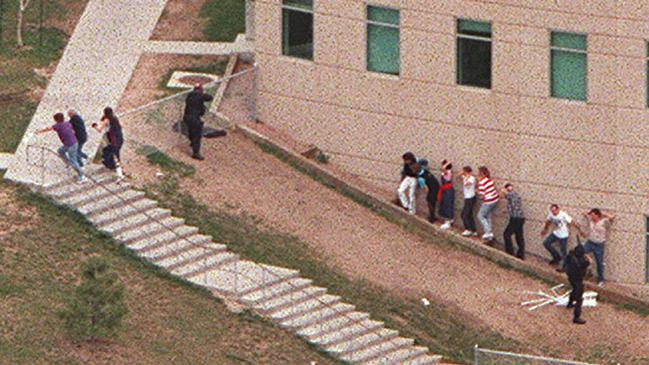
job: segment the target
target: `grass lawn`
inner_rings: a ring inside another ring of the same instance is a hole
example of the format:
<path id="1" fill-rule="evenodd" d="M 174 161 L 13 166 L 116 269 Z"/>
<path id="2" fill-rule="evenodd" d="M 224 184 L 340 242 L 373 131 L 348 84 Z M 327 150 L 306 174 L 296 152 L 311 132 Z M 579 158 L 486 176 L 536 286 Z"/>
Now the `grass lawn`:
<path id="1" fill-rule="evenodd" d="M 206 39 L 210 41 L 227 42 L 233 42 L 238 34 L 245 33 L 245 0 L 208 0 L 201 9 L 200 16 L 207 19 L 207 23 L 203 31 Z"/>
<path id="2" fill-rule="evenodd" d="M 232 364 L 308 364 L 314 360 L 318 365 L 339 363 L 314 349 L 298 338 L 247 312 L 235 315 L 205 290 L 180 281 L 142 261 L 85 222 L 84 218 L 71 210 L 54 205 L 49 200 L 23 189 L 2 183 L 0 192 L 0 286 L 0 364 L 7 364 Z M 94 256 L 102 256 L 109 262 L 127 288 L 128 316 L 118 338 L 98 343 L 74 343 L 69 340 L 56 313 L 73 291 L 83 260 Z"/>
<path id="3" fill-rule="evenodd" d="M 346 301 L 357 306 L 359 310 L 370 312 L 374 318 L 385 322 L 387 327 L 399 330 L 402 335 L 417 339 L 419 343 L 429 347 L 433 353 L 442 354 L 446 358 L 458 363 L 472 363 L 472 346 L 477 343 L 484 347 L 514 350 L 522 350 L 521 346 L 514 341 L 505 338 L 490 329 L 478 327 L 472 324 L 472 320 L 440 303 L 434 303 L 426 308 L 416 301 L 403 300 L 368 282 L 351 280 L 329 265 L 305 243 L 294 237 L 258 228 L 258 222 L 252 217 L 234 215 L 224 211 L 216 211 L 198 202 L 180 189 L 176 178 L 168 177 L 158 184 L 148 187 L 148 193 L 168 208 L 172 209 L 176 215 L 185 218 L 189 224 L 198 226 L 202 232 L 213 236 L 217 242 L 225 243 L 232 251 L 255 261 L 300 270 L 303 276 L 314 280 L 315 285 L 326 287 L 332 293 L 340 296 Z"/>
<path id="4" fill-rule="evenodd" d="M 73 2 L 69 0 L 51 0 L 44 3 L 44 27 L 42 35 L 42 45 L 39 45 L 38 21 L 39 13 L 38 1 L 33 1 L 25 15 L 24 40 L 26 47 L 17 51 L 15 37 L 15 28 L 17 0 L 5 0 L 3 9 L 2 26 L 3 31 L 0 43 L 0 116 L 3 132 L 0 136 L 0 152 L 14 152 L 38 104 L 38 96 L 34 95 L 33 91 L 45 88 L 47 81 L 44 77 L 38 74 L 34 69 L 46 68 L 59 59 L 67 42 L 68 36 L 60 29 L 48 25 L 50 21 L 63 19 L 67 15 L 66 8 Z"/>

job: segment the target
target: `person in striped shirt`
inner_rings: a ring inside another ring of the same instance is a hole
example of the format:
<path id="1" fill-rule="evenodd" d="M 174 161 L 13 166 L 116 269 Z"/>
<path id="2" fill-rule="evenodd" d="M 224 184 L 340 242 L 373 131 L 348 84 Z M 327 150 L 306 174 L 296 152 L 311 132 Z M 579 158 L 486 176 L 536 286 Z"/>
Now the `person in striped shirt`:
<path id="1" fill-rule="evenodd" d="M 486 241 L 490 241 L 494 238 L 491 217 L 499 199 L 499 195 L 496 189 L 493 181 L 490 177 L 490 173 L 487 167 L 481 166 L 479 169 L 478 195 L 481 197 L 482 203 L 478 213 L 478 218 L 483 228 L 484 232 L 482 239 Z"/>

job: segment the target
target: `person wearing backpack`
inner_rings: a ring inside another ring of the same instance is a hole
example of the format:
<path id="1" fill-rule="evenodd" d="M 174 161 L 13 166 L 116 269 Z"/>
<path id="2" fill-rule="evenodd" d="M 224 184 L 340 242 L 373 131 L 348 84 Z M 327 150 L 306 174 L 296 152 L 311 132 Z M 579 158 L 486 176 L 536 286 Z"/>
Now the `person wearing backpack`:
<path id="1" fill-rule="evenodd" d="M 421 168 L 418 175 L 419 188 L 427 187 L 427 192 L 426 199 L 429 213 L 428 217 L 428 221 L 432 223 L 436 220 L 435 214 L 435 210 L 437 201 L 437 197 L 440 185 L 436 177 L 430 172 L 428 164 L 428 160 L 424 159 L 420 159 L 418 162 Z"/>

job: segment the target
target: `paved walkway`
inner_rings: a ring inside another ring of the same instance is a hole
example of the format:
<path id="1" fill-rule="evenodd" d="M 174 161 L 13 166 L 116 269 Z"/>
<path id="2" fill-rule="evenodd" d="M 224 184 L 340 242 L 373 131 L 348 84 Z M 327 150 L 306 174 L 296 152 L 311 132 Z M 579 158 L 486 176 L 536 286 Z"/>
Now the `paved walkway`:
<path id="1" fill-rule="evenodd" d="M 26 130 L 26 134 L 16 152 L 16 157 L 4 177 L 13 180 L 26 183 L 51 183 L 59 178 L 55 175 L 45 176 L 46 181 L 41 182 L 40 169 L 26 162 L 27 146 L 31 143 L 37 143 L 56 149 L 60 143 L 54 134 L 31 136 L 33 131 L 51 124 L 53 113 L 74 107 L 89 122 L 98 120 L 104 107 L 116 105 L 127 85 L 143 51 L 142 46 L 149 38 L 166 4 L 166 0 L 90 0 L 69 42 L 31 122 Z M 90 151 L 97 148 L 101 136 L 91 131 L 86 149 Z M 52 155 L 48 159 L 53 161 L 56 157 Z"/>
<path id="2" fill-rule="evenodd" d="M 0 170 L 7 169 L 11 163 L 11 162 L 13 159 L 13 154 L 5 153 L 0 153 Z"/>
<path id="3" fill-rule="evenodd" d="M 201 42 L 179 41 L 151 41 L 146 43 L 143 48 L 143 52 L 156 53 L 186 54 L 188 55 L 226 55 L 234 53 L 244 53 L 253 51 L 253 43 L 245 40 L 245 36 L 242 34 L 236 38 L 235 42 L 230 43 L 216 42 Z"/>

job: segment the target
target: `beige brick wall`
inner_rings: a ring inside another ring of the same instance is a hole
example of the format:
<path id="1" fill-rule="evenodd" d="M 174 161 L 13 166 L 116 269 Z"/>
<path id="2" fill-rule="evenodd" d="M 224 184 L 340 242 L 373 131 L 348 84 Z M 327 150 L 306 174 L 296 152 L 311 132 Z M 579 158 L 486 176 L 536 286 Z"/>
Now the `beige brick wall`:
<path id="1" fill-rule="evenodd" d="M 649 213 L 649 112 L 646 106 L 646 41 L 649 37 L 649 5 L 638 2 L 567 0 L 498 0 L 482 1 L 455 0 L 432 2 L 428 0 L 372 1 L 401 8 L 401 74 L 399 78 L 365 71 L 365 2 L 353 0 L 337 1 L 315 0 L 314 61 L 307 61 L 281 56 L 281 0 L 256 1 L 256 41 L 257 61 L 260 66 L 259 89 L 259 119 L 324 149 L 382 160 L 376 162 L 333 155 L 334 161 L 382 186 L 393 188 L 393 184 L 380 179 L 397 179 L 399 156 L 408 149 L 437 163 L 444 158 L 452 159 L 458 169 L 463 165 L 488 165 L 500 184 L 511 180 L 525 199 L 528 222 L 526 226 L 529 251 L 545 255 L 539 234 L 548 204 L 557 202 L 573 215 L 594 206 L 617 211 L 619 217 L 605 255 L 609 279 L 637 283 L 645 282 L 645 214 Z M 549 98 L 549 40 L 550 28 L 588 34 L 588 103 Z M 493 21 L 493 47 L 492 90 L 455 86 L 455 17 Z M 504 227 L 503 202 L 497 222 L 498 234 Z"/>

